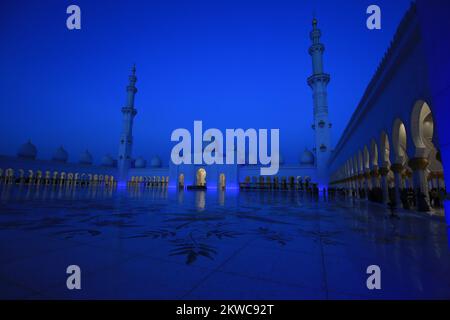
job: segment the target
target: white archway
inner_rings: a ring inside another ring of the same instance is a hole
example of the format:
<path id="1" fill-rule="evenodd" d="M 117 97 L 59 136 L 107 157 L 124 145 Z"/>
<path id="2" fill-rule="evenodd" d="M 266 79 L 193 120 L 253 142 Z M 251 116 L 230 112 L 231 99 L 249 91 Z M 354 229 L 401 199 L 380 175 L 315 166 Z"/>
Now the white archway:
<path id="1" fill-rule="evenodd" d="M 197 170 L 196 177 L 196 185 L 199 186 L 206 186 L 206 170 L 203 168 L 201 168 Z"/>
<path id="2" fill-rule="evenodd" d="M 420 189 L 423 198 L 427 201 L 427 204 L 436 208 L 442 206 L 442 201 L 439 195 L 445 187 L 443 183 L 443 167 L 438 155 L 438 151 L 434 143 L 435 138 L 434 135 L 435 127 L 431 107 L 424 101 L 419 99 L 415 104 L 411 113 L 411 135 L 415 147 L 414 160 L 417 167 L 414 173 L 414 181 Z M 422 202 L 422 209 L 426 210 L 427 205 Z"/>
<path id="3" fill-rule="evenodd" d="M 425 157 L 429 162 L 429 170 L 432 172 L 443 172 L 442 162 L 439 160 L 438 151 L 433 142 L 434 138 L 434 122 L 431 109 L 427 103 L 420 100 L 414 106 L 411 116 L 411 129 L 412 137 L 416 150 L 416 156 L 421 157 Z"/>
<path id="4" fill-rule="evenodd" d="M 226 186 L 226 178 L 224 173 L 221 173 L 219 177 L 219 189 L 224 190 Z"/>
<path id="5" fill-rule="evenodd" d="M 431 149 L 434 148 L 433 141 L 434 123 L 431 110 L 429 106 L 426 102 L 420 100 L 414 105 L 413 110 L 411 114 L 411 129 L 412 139 L 414 143 L 416 148 L 427 148 Z"/>
<path id="6" fill-rule="evenodd" d="M 362 173 L 364 172 L 363 159 L 363 155 L 361 151 L 359 151 L 358 154 L 358 162 L 359 172 Z"/>
<path id="7" fill-rule="evenodd" d="M 395 159 L 396 164 L 397 163 L 403 164 L 407 163 L 408 158 L 407 153 L 407 137 L 406 128 L 404 124 L 400 119 L 396 119 L 394 123 L 392 135 Z"/>
<path id="8" fill-rule="evenodd" d="M 178 178 L 178 187 L 181 189 L 185 188 L 184 187 L 185 182 L 184 184 L 185 177 L 183 173 L 181 173 Z"/>
<path id="9" fill-rule="evenodd" d="M 378 146 L 375 140 L 376 139 L 372 139 L 371 146 L 371 166 L 374 167 L 378 167 L 379 158 L 378 153 Z"/>
<path id="10" fill-rule="evenodd" d="M 370 157 L 369 152 L 367 146 L 365 146 L 364 149 L 364 159 L 363 157 L 364 161 L 364 170 L 367 171 L 370 167 Z"/>
<path id="11" fill-rule="evenodd" d="M 380 141 L 380 150 L 381 160 L 381 164 L 383 167 L 387 167 L 391 165 L 390 156 L 390 145 L 388 136 L 385 131 L 382 131 Z"/>

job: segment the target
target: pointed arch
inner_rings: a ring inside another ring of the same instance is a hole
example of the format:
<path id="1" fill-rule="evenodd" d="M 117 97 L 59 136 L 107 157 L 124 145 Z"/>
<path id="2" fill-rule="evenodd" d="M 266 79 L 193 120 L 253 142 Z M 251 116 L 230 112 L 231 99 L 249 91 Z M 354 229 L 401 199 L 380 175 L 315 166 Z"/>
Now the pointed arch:
<path id="1" fill-rule="evenodd" d="M 359 172 L 364 172 L 363 159 L 363 155 L 361 149 L 358 153 L 358 160 Z"/>
<path id="2" fill-rule="evenodd" d="M 379 167 L 379 159 L 378 150 L 378 146 L 375 139 L 372 139 L 371 144 L 371 166 L 374 167 Z"/>
<path id="3" fill-rule="evenodd" d="M 418 100 L 415 104 L 411 113 L 411 134 L 413 142 L 416 148 L 426 148 L 433 149 L 434 147 L 433 143 L 434 123 L 432 114 L 430 106 L 423 100 Z"/>
<path id="4" fill-rule="evenodd" d="M 408 158 L 407 153 L 407 135 L 406 128 L 402 120 L 401 121 L 398 117 L 394 122 L 392 135 L 393 143 L 393 149 L 396 163 L 402 163 L 402 164 L 406 163 Z"/>
<path id="5" fill-rule="evenodd" d="M 390 166 L 391 163 L 390 158 L 390 147 L 389 138 L 386 132 L 383 130 L 380 137 L 380 150 L 381 162 L 382 166 Z"/>
<path id="6" fill-rule="evenodd" d="M 364 148 L 364 168 L 365 170 L 370 168 L 370 156 L 369 151 L 366 145 Z"/>
<path id="7" fill-rule="evenodd" d="M 353 158 L 353 160 L 354 170 L 355 174 L 359 174 L 358 161 L 358 156 L 356 153 Z"/>

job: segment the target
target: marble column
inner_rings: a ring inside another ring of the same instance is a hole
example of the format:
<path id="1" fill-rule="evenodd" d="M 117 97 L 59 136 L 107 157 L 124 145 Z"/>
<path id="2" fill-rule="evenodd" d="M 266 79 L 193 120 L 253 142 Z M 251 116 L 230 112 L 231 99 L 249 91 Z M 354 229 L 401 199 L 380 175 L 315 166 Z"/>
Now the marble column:
<path id="1" fill-rule="evenodd" d="M 359 173 L 358 177 L 360 188 L 360 198 L 364 199 L 368 196 L 367 195 L 365 192 L 365 182 L 364 175 L 363 173 Z M 363 192 L 363 194 L 361 197 L 361 192 Z"/>
<path id="2" fill-rule="evenodd" d="M 365 182 L 365 185 L 366 199 L 369 199 L 369 194 L 372 188 L 371 177 L 370 170 L 371 169 L 367 168 L 364 174 L 366 184 Z"/>
<path id="3" fill-rule="evenodd" d="M 403 207 L 402 200 L 401 202 L 402 182 L 402 175 L 404 168 L 403 164 L 401 163 L 395 163 L 391 166 L 391 170 L 394 172 L 395 182 L 395 201 L 396 205 L 400 208 Z"/>
<path id="4" fill-rule="evenodd" d="M 353 197 L 353 178 L 351 175 L 348 180 L 349 190 L 349 196 L 352 197 Z"/>
<path id="5" fill-rule="evenodd" d="M 435 185 L 435 177 L 436 177 L 435 173 L 431 172 L 430 172 L 427 177 L 427 181 L 429 189 L 439 188 Z"/>
<path id="6" fill-rule="evenodd" d="M 381 167 L 379 171 L 381 176 L 381 181 L 383 196 L 383 202 L 384 204 L 388 204 L 389 200 L 389 185 L 387 180 L 388 172 L 389 174 L 389 169 L 386 165 L 386 167 Z"/>
<path id="7" fill-rule="evenodd" d="M 355 185 L 355 190 L 356 198 L 359 199 L 360 199 L 360 184 L 359 175 L 357 174 L 356 173 L 354 177 Z"/>
<path id="8" fill-rule="evenodd" d="M 358 176 L 357 174 L 352 177 L 353 188 L 354 196 L 356 198 L 358 198 Z"/>
<path id="9" fill-rule="evenodd" d="M 430 211 L 428 188 L 427 176 L 426 169 L 429 164 L 428 160 L 425 158 L 416 157 L 409 160 L 409 165 L 413 171 L 413 177 L 415 189 L 415 194 L 417 201 L 418 211 Z"/>
<path id="10" fill-rule="evenodd" d="M 367 191 L 371 190 L 373 186 L 372 187 L 371 177 L 371 173 L 369 168 L 368 167 L 365 171 L 364 176 L 365 176 L 366 184 Z"/>
<path id="11" fill-rule="evenodd" d="M 380 181 L 379 177 L 380 177 L 378 166 L 374 166 L 370 173 L 372 178 L 372 188 L 380 188 Z"/>

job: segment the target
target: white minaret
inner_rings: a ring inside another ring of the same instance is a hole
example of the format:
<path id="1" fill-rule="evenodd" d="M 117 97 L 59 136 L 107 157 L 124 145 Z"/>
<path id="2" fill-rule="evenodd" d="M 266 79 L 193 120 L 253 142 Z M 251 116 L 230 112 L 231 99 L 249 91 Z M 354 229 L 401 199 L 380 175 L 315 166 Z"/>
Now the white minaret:
<path id="1" fill-rule="evenodd" d="M 328 119 L 327 86 L 330 80 L 330 75 L 323 72 L 323 54 L 325 49 L 324 45 L 320 42 L 321 32 L 317 27 L 317 19 L 312 20 L 313 29 L 310 34 L 310 37 L 312 44 L 309 49 L 309 53 L 312 58 L 313 73 L 308 79 L 308 85 L 313 89 L 314 119 L 313 129 L 315 130 L 315 145 L 316 163 L 318 175 L 318 180 L 319 184 L 324 185 L 328 184 L 327 165 L 331 150 L 331 145 L 330 134 L 331 124 Z"/>
<path id="2" fill-rule="evenodd" d="M 133 66 L 132 73 L 129 77 L 129 84 L 126 89 L 127 93 L 126 105 L 122 108 L 123 120 L 122 131 L 120 141 L 118 160 L 119 181 L 127 181 L 128 175 L 128 171 L 130 167 L 132 150 L 133 138 L 132 133 L 133 121 L 137 111 L 134 106 L 134 102 L 135 96 L 137 89 L 135 85 L 137 81 L 136 72 L 135 66 Z"/>

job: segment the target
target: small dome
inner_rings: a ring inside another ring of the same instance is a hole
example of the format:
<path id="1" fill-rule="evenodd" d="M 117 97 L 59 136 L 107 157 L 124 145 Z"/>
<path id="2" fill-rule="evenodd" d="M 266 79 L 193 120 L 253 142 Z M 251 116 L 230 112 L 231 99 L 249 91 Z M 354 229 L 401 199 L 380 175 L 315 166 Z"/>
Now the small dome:
<path id="1" fill-rule="evenodd" d="M 113 167 L 114 165 L 114 159 L 108 154 L 109 155 L 105 155 L 102 159 L 102 163 L 101 161 L 102 166 Z"/>
<path id="2" fill-rule="evenodd" d="M 158 156 L 154 156 L 151 160 L 151 167 L 161 167 L 162 163 L 159 157 Z"/>
<path id="3" fill-rule="evenodd" d="M 81 154 L 79 162 L 82 164 L 89 164 L 89 165 L 93 163 L 93 159 L 91 154 L 90 154 L 88 150 L 87 150 Z"/>
<path id="4" fill-rule="evenodd" d="M 37 155 L 37 148 L 32 144 L 30 140 L 29 141 L 21 146 L 18 151 L 17 156 L 21 158 L 33 159 L 33 161 L 36 157 Z"/>
<path id="5" fill-rule="evenodd" d="M 64 163 L 68 161 L 68 154 L 64 148 L 62 147 L 64 146 L 60 146 L 55 152 L 53 155 L 52 160 L 55 161 L 60 162 L 64 162 Z"/>
<path id="6" fill-rule="evenodd" d="M 303 165 L 313 165 L 315 160 L 314 161 L 314 156 L 312 152 L 306 149 L 305 149 L 300 158 L 300 164 Z"/>
<path id="7" fill-rule="evenodd" d="M 135 168 L 145 168 L 147 164 L 146 160 L 141 157 L 138 157 L 135 161 Z"/>

